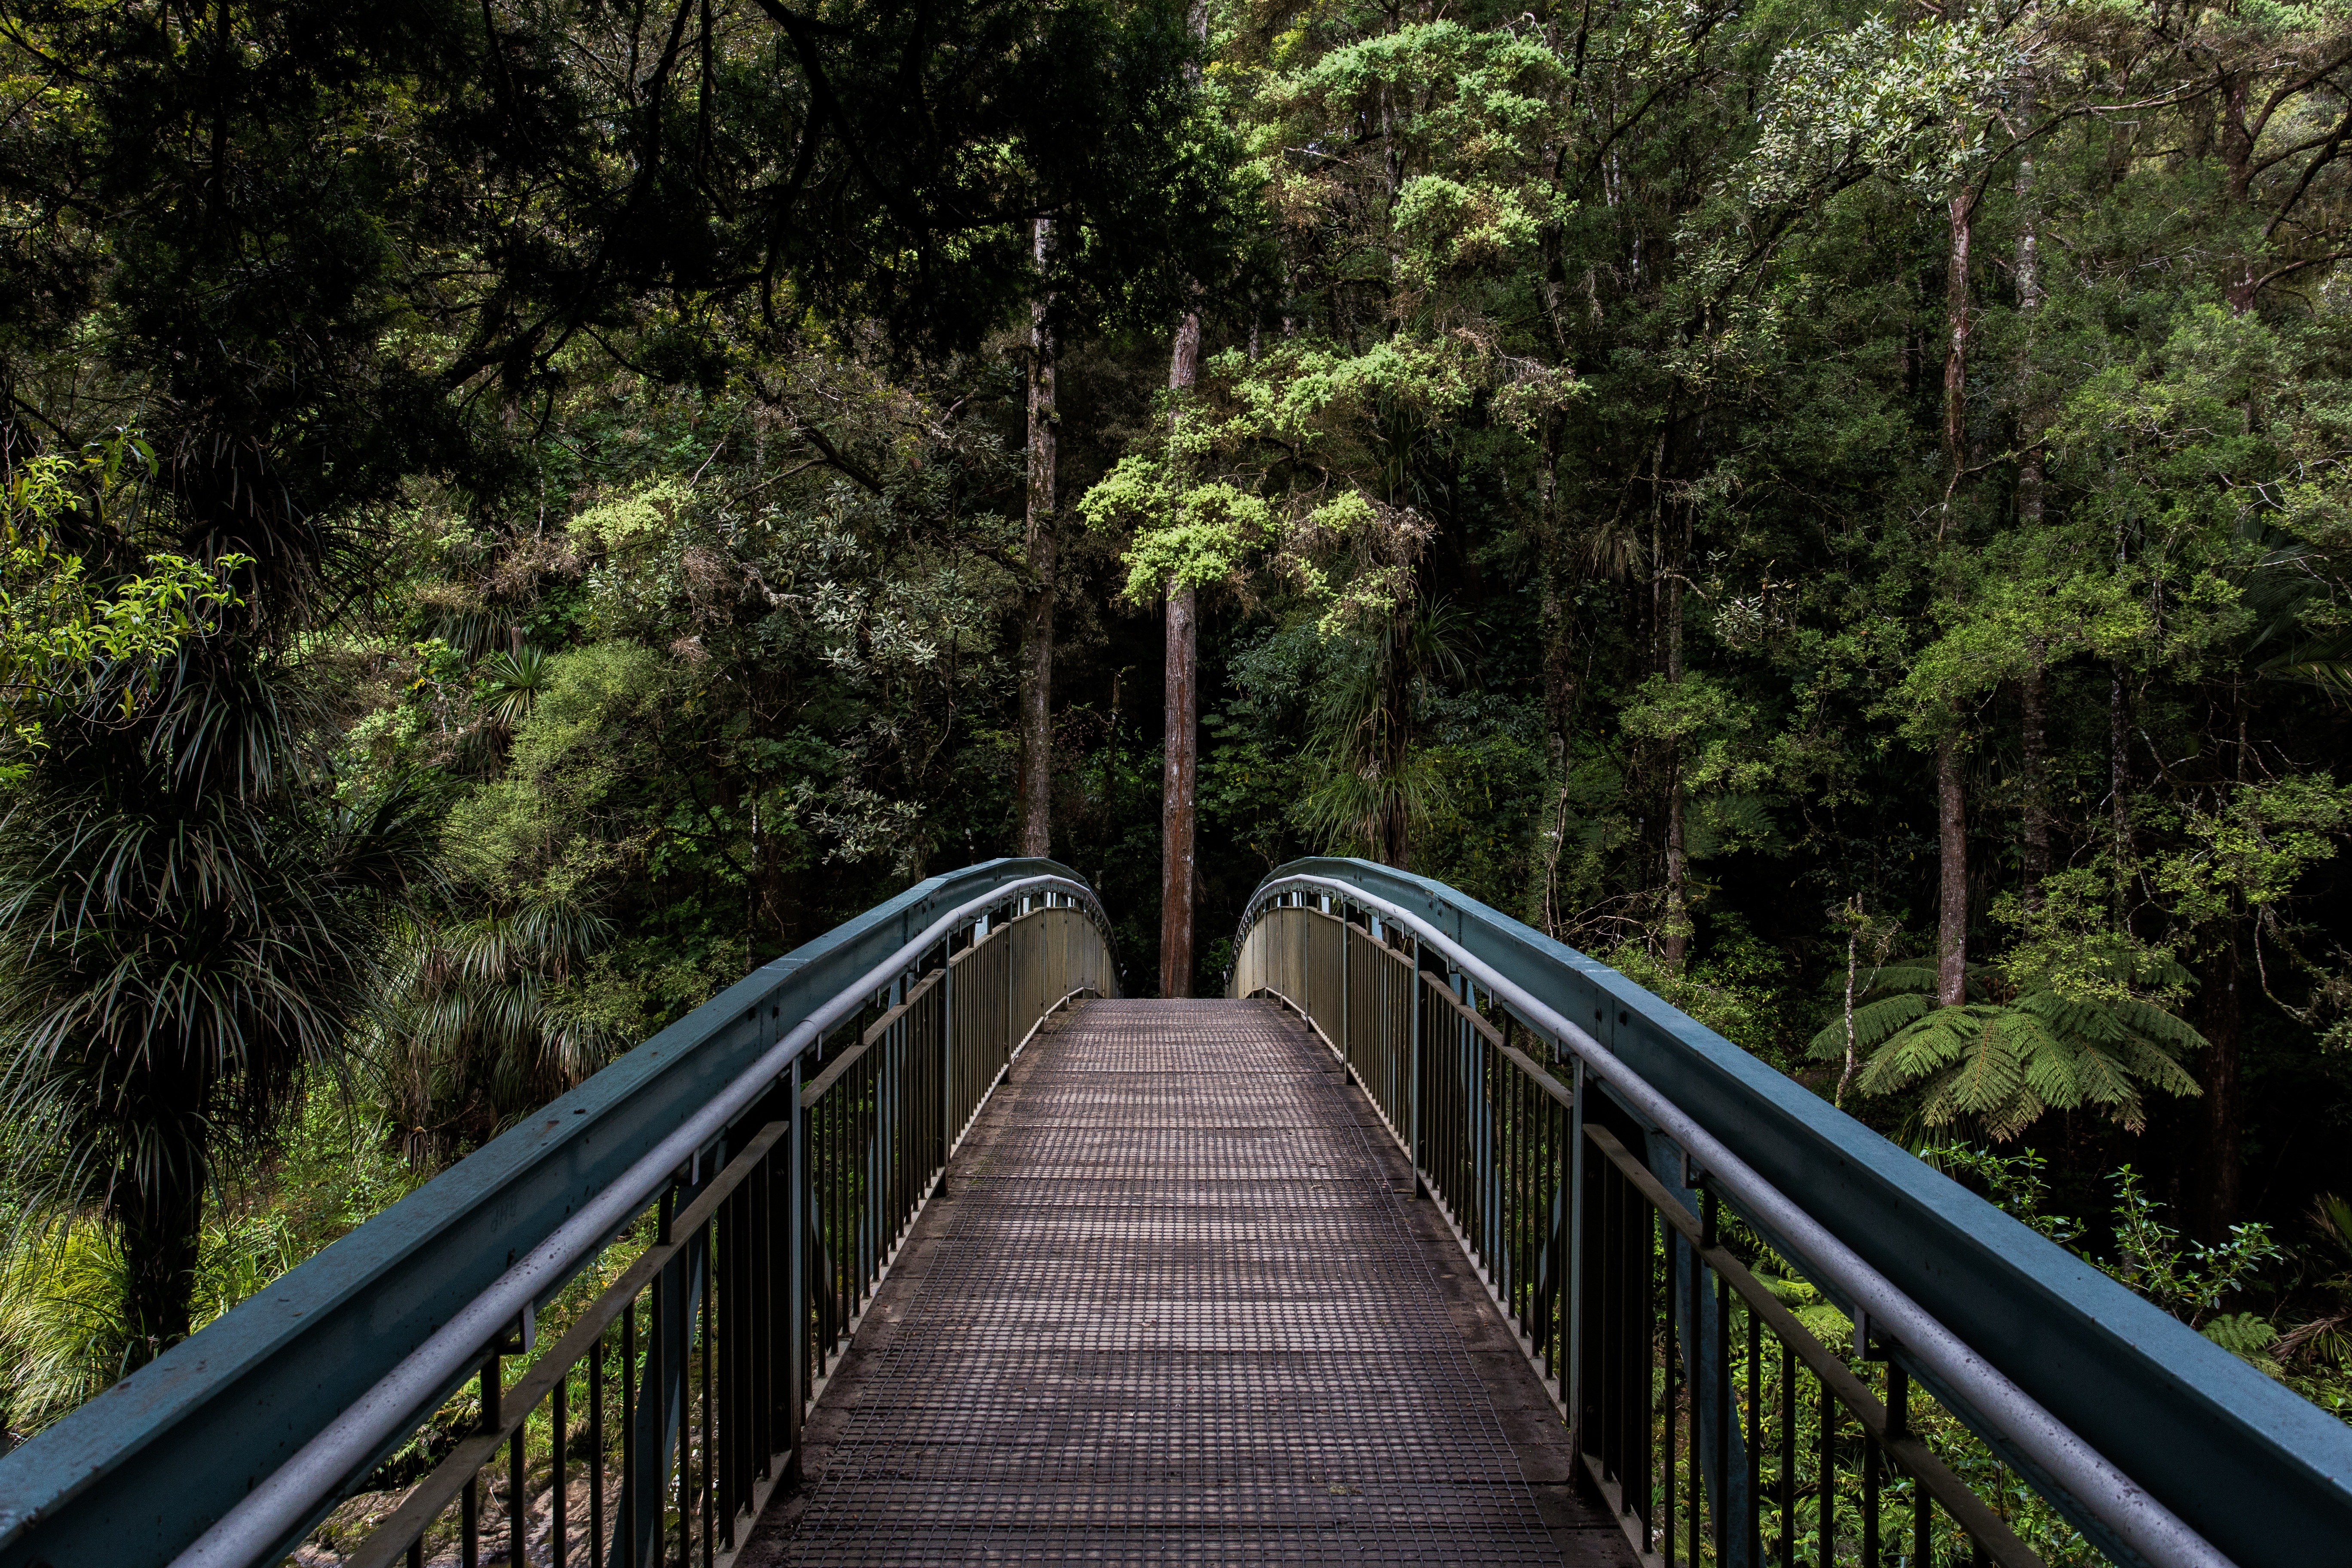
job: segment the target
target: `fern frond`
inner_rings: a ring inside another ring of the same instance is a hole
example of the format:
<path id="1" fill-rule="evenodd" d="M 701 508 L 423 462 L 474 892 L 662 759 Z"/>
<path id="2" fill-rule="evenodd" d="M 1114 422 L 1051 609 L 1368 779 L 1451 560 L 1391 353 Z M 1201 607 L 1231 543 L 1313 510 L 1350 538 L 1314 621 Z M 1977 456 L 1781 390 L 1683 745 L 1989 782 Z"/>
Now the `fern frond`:
<path id="1" fill-rule="evenodd" d="M 2127 1069 L 2135 1078 L 2176 1097 L 2188 1098 L 2201 1096 L 2201 1088 L 2168 1049 L 2135 1034 L 2118 1053 Z"/>
<path id="2" fill-rule="evenodd" d="M 1896 1092 L 1950 1064 L 1968 1050 L 1969 1021 L 1967 1008 L 1940 1008 L 1894 1032 L 1871 1056 L 1856 1083 L 1867 1093 Z"/>
<path id="3" fill-rule="evenodd" d="M 2079 1073 L 2080 1049 L 2049 1031 L 2040 1020 L 2026 1015 L 2016 1015 L 2026 1026 L 2019 1031 L 2026 1082 L 2047 1105 L 2060 1109 L 2072 1109 L 2082 1103 L 2083 1090 Z"/>
<path id="4" fill-rule="evenodd" d="M 2084 1099 L 2096 1105 L 2118 1106 L 2135 1098 L 2136 1089 L 2129 1073 L 2116 1057 L 2104 1049 L 2094 1047 L 2082 1050 L 2076 1058 L 2075 1074 Z"/>
<path id="5" fill-rule="evenodd" d="M 1937 962 L 1933 957 L 1916 957 L 1892 960 L 1863 973 L 1859 978 L 1863 988 L 1861 994 L 1879 996 L 1900 993 L 1934 994 L 1937 989 L 1939 972 Z"/>
<path id="6" fill-rule="evenodd" d="M 2148 1041 L 2180 1051 L 2202 1048 L 2209 1043 L 2196 1028 L 2165 1009 L 2137 1000 L 2126 1000 L 2110 1005 L 2115 1015 L 2123 1025 Z"/>
<path id="7" fill-rule="evenodd" d="M 1934 1005 L 1927 996 L 1906 993 L 1856 1007 L 1853 1019 L 1854 1045 L 1858 1052 L 1872 1052 L 1895 1033 L 1930 1011 Z M 1815 1058 L 1833 1058 L 1843 1055 L 1846 1045 L 1845 1020 L 1841 1013 L 1832 1023 L 1815 1035 L 1808 1044 L 1808 1055 Z"/>
<path id="8" fill-rule="evenodd" d="M 2023 1084 L 2021 1057 L 2000 1016 L 1989 1009 L 1974 1009 L 1966 1037 L 1967 1053 L 1958 1063 L 1948 1090 L 1955 1107 L 1971 1116 L 1981 1117 L 1994 1113 L 2015 1098 Z"/>

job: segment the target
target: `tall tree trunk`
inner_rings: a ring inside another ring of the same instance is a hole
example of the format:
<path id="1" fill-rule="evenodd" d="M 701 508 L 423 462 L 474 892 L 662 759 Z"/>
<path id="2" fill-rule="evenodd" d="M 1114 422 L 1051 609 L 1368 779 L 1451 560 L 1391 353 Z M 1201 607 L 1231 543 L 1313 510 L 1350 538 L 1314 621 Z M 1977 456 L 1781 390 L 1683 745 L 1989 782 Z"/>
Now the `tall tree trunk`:
<path id="1" fill-rule="evenodd" d="M 1943 538 L 1950 521 L 1951 502 L 1965 468 L 1967 363 L 1973 327 L 1970 269 L 1974 190 L 1965 189 L 1949 200 L 1950 221 L 1947 312 L 1947 353 L 1944 371 L 1944 416 L 1943 443 L 1948 470 L 1943 516 L 1938 524 L 1938 540 Z"/>
<path id="2" fill-rule="evenodd" d="M 1170 593 L 1167 603 L 1165 646 L 1160 994 L 1171 998 L 1190 996 L 1193 967 L 1196 795 L 1197 791 L 1197 605 L 1194 589 L 1180 586 Z M 1179 327 L 1171 357 L 1169 384 L 1176 404 L 1171 417 L 1180 421 L 1198 374 L 1202 328 L 1198 312 L 1191 312 Z"/>
<path id="3" fill-rule="evenodd" d="M 2020 529 L 2037 530 L 2044 520 L 2044 468 L 2039 444 L 2043 424 L 2034 383 L 2033 323 L 2042 305 L 2033 159 L 2030 142 L 2020 149 L 2014 184 L 2019 217 L 2013 263 L 2020 312 L 2027 326 L 2019 363 L 2020 459 L 2015 495 Z M 2047 795 L 2047 697 L 2046 641 L 2037 637 L 2028 639 L 2029 660 L 2021 692 L 2022 817 L 2021 840 L 2022 902 L 2028 910 L 2039 910 L 2051 863 L 2050 826 Z M 2030 66 L 2021 75 L 2020 89 L 2021 118 L 2029 127 L 2035 110 L 2035 82 Z"/>
<path id="4" fill-rule="evenodd" d="M 2130 780 L 2128 751 L 2128 704 L 2124 666 L 2119 660 L 2110 665 L 2110 730 L 2111 819 L 2119 889 L 2122 878 L 2128 876 L 2132 852 L 2132 837 L 2128 805 Z"/>
<path id="5" fill-rule="evenodd" d="M 1197 599 L 1193 587 L 1173 587 L 1167 597 L 1164 668 L 1160 995 L 1189 998 L 1193 982 L 1196 873 L 1195 857 L 1198 743 L 1197 719 Z M 1202 324 L 1197 310 L 1188 312 L 1176 331 L 1171 359 L 1171 426 L 1182 419 L 1198 374 Z M 1188 8 L 1188 29 L 1205 53 L 1208 27 L 1205 0 L 1192 0 Z M 1197 90 L 1202 79 L 1197 59 L 1185 68 L 1186 81 Z M 1286 314 L 1285 335 L 1292 330 Z"/>
<path id="6" fill-rule="evenodd" d="M 1189 587 L 1171 595 L 1167 603 L 1165 670 L 1165 735 L 1163 774 L 1163 843 L 1160 977 L 1160 994 L 1171 997 L 1190 996 L 1193 967 L 1196 793 L 1197 782 L 1196 596 Z"/>
<path id="7" fill-rule="evenodd" d="M 2034 328 L 2042 301 L 2038 250 L 2038 211 L 2034 191 L 2035 165 L 2029 142 L 2021 148 L 2014 183 L 2019 224 L 2014 248 L 2014 268 L 2019 310 L 2025 326 L 2019 363 L 2019 437 L 2021 451 L 2016 496 L 2019 524 L 2027 529 L 2038 528 L 2043 521 L 2044 467 L 2040 446 L 2044 422 L 2034 381 Z M 2021 79 L 2021 118 L 2029 124 L 2035 111 L 2035 83 L 2030 67 Z"/>
<path id="8" fill-rule="evenodd" d="M 1969 911 L 1964 785 L 1959 736 L 1957 731 L 1945 736 L 1937 749 L 1937 788 L 1940 864 L 1938 916 L 1938 1002 L 1945 1005 L 1957 1005 L 1966 1001 L 1967 934 Z"/>
<path id="9" fill-rule="evenodd" d="M 1546 416 L 1540 461 L 1537 475 L 1540 537 L 1541 612 L 1544 644 L 1544 695 L 1548 750 L 1555 769 L 1564 777 L 1567 765 L 1568 731 L 1573 702 L 1570 630 L 1563 582 L 1568 571 L 1564 528 L 1559 513 L 1557 464 L 1564 416 L 1555 411 Z"/>
<path id="10" fill-rule="evenodd" d="M 1857 893 L 1850 898 L 1844 916 L 1849 930 L 1848 960 L 1843 995 L 1843 1016 L 1846 1042 L 1843 1067 L 1833 1099 L 1833 1105 L 1842 1110 L 1843 1098 L 1857 1070 L 1858 1043 L 1855 1011 L 1860 939 L 1864 922 L 1861 895 Z"/>
<path id="11" fill-rule="evenodd" d="M 1021 754 L 1018 812 L 1018 848 L 1024 856 L 1043 858 L 1049 854 L 1054 758 L 1051 709 L 1057 560 L 1055 471 L 1056 457 L 1055 344 L 1048 316 L 1051 297 L 1043 285 L 1051 263 L 1052 221 L 1040 217 L 1034 226 L 1034 256 L 1042 284 L 1034 306 L 1028 384 L 1028 491 L 1024 548 L 1034 576 L 1025 597 L 1020 672 Z"/>
<path id="12" fill-rule="evenodd" d="M 1669 743 L 1667 755 L 1668 783 L 1666 807 L 1666 910 L 1664 926 L 1664 956 L 1667 972 L 1679 974 L 1687 958 L 1692 931 L 1688 910 L 1685 818 L 1686 791 L 1682 771 L 1680 741 Z M 1666 679 L 1670 685 L 1678 687 L 1683 678 L 1684 601 L 1682 578 L 1678 571 L 1666 586 Z"/>

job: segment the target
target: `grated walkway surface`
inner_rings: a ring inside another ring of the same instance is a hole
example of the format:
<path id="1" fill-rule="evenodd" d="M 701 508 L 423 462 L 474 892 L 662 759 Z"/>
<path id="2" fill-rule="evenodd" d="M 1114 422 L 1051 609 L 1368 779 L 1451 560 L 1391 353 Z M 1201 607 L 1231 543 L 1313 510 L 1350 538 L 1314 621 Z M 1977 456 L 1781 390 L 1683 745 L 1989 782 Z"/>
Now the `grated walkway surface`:
<path id="1" fill-rule="evenodd" d="M 824 1438 L 785 1538 L 751 1542 L 745 1560 L 820 1564 L 1010 1563 L 1561 1563 L 1557 1542 L 1465 1342 L 1459 1289 L 1450 1302 L 1396 1185 L 1402 1161 L 1372 1142 L 1356 1094 L 1313 1037 L 1259 1002 L 1095 1002 L 1034 1045 L 951 1167 L 948 1186 L 859 1333 L 857 1352 L 818 1405 Z"/>

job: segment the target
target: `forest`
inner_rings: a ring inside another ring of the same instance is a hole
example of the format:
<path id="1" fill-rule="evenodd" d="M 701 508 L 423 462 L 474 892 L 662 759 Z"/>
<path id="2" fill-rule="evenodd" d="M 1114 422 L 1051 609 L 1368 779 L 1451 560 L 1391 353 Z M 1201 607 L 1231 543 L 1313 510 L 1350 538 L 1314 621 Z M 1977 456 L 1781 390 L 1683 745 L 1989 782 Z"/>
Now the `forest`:
<path id="1" fill-rule="evenodd" d="M 1360 855 L 1447 883 L 1613 966 L 2350 1422 L 2352 1412 L 2352 7 L 2335 0 L 0 0 L 0 1448 L 37 1431 L 729 984 L 929 874 L 1003 855 L 1052 856 L 1101 891 L 1129 995 L 1222 995 L 1236 918 L 1266 871 L 1303 854 Z"/>

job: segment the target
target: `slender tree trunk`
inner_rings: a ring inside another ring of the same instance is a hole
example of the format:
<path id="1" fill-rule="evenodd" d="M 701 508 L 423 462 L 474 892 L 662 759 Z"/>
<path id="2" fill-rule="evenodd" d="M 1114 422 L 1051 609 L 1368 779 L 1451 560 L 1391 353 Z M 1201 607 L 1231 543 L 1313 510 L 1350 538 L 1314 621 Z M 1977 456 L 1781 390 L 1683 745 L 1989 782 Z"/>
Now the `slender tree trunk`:
<path id="1" fill-rule="evenodd" d="M 1020 672 L 1021 752 L 1018 811 L 1018 847 L 1022 855 L 1042 858 L 1049 854 L 1054 760 L 1051 708 L 1057 563 L 1055 469 L 1058 416 L 1055 404 L 1055 343 L 1047 313 L 1051 298 L 1042 285 L 1050 267 L 1052 220 L 1040 218 L 1034 226 L 1034 257 L 1041 279 L 1040 295 L 1034 306 L 1028 382 L 1028 489 L 1024 546 L 1034 578 L 1025 597 Z"/>
<path id="2" fill-rule="evenodd" d="M 1197 750 L 1197 605 L 1194 589 L 1181 586 L 1169 594 L 1166 615 L 1160 994 L 1171 998 L 1190 996 L 1193 967 Z M 1177 331 L 1168 383 L 1177 400 L 1173 418 L 1182 419 L 1184 402 L 1196 384 L 1201 343 L 1201 318 L 1189 312 Z"/>
<path id="3" fill-rule="evenodd" d="M 1566 542 L 1558 504 L 1558 449 L 1563 416 L 1555 412 L 1546 416 L 1540 465 L 1537 476 L 1540 535 L 1541 610 L 1544 642 L 1544 695 L 1548 748 L 1555 768 L 1564 776 L 1567 765 L 1568 729 L 1573 705 L 1571 647 L 1564 580 L 1567 574 Z"/>
<path id="4" fill-rule="evenodd" d="M 1164 997 L 1190 997 L 1193 973 L 1197 870 L 1195 861 L 1198 742 L 1197 601 L 1194 588 L 1183 586 L 1172 588 L 1167 599 L 1164 668 L 1160 994 Z M 1171 424 L 1181 422 L 1198 375 L 1202 325 L 1197 311 L 1189 311 L 1176 330 L 1168 384 L 1172 395 Z M 1195 41 L 1205 47 L 1208 27 L 1205 0 L 1191 0 L 1187 23 Z M 1186 80 L 1197 89 L 1202 78 L 1197 61 L 1186 67 Z M 1283 330 L 1288 334 L 1291 323 L 1286 314 Z"/>
<path id="5" fill-rule="evenodd" d="M 1944 371 L 1944 416 L 1943 443 L 1948 468 L 1943 518 L 1938 526 L 1939 541 L 1950 522 L 1951 501 L 1966 465 L 1966 401 L 1967 363 L 1973 327 L 1970 268 L 1974 196 L 1971 189 L 1951 197 L 1947 319 L 1948 325 L 1947 353 Z"/>
<path id="6" fill-rule="evenodd" d="M 153 1187 L 126 1180 L 112 1200 L 112 1213 L 120 1229 L 126 1268 L 125 1310 L 130 1333 L 128 1355 L 131 1365 L 143 1364 L 187 1336 L 201 1233 L 205 1184 L 192 1154 L 163 1173 Z"/>
<path id="7" fill-rule="evenodd" d="M 1858 892 L 1851 898 L 1845 917 L 1849 927 L 1848 961 L 1843 996 L 1843 1016 L 1846 1041 L 1843 1067 L 1833 1100 L 1835 1107 L 1842 1109 L 1843 1097 L 1857 1070 L 1857 1033 L 1854 1015 L 1858 972 L 1859 942 L 1864 922 L 1861 896 Z"/>
<path id="8" fill-rule="evenodd" d="M 2034 382 L 2034 324 L 2042 303 L 2038 249 L 2038 212 L 2034 191 L 2035 167 L 2030 143 L 2021 149 L 2014 182 L 2018 218 L 2014 254 L 2014 269 L 2020 313 L 2025 323 L 2018 379 L 2021 457 L 2017 479 L 2017 512 L 2021 527 L 2038 528 L 2043 521 L 2044 468 L 2040 443 L 2044 423 Z M 2021 113 L 2029 123 L 2035 112 L 2035 81 L 2029 68 L 2021 80 Z"/>
<path id="9" fill-rule="evenodd" d="M 1966 1001 L 1967 934 L 1969 911 L 1964 789 L 1959 734 L 1956 731 L 1944 738 L 1937 749 L 1937 785 L 1940 867 L 1938 914 L 1938 1002 L 1945 1005 L 1957 1005 Z"/>
<path id="10" fill-rule="evenodd" d="M 1682 768 L 1679 741 L 1669 744 L 1667 761 L 1669 779 L 1666 805 L 1666 908 L 1663 960 L 1669 973 L 1679 974 L 1686 962 L 1692 931 L 1688 905 L 1685 819 L 1686 791 Z M 1667 584 L 1666 676 L 1669 685 L 1678 686 L 1683 679 L 1684 602 L 1682 579 L 1678 572 Z"/>
<path id="11" fill-rule="evenodd" d="M 2130 781 L 2128 742 L 2128 704 L 2124 666 L 2118 661 L 2110 665 L 2110 739 L 2111 816 L 2117 878 L 2127 876 L 2132 857 L 2132 838 L 2128 805 Z"/>
<path id="12" fill-rule="evenodd" d="M 1165 732 L 1163 775 L 1163 846 L 1160 973 L 1160 994 L 1171 998 L 1190 996 L 1193 967 L 1196 796 L 1197 775 L 1196 597 L 1191 588 L 1172 594 L 1167 603 Z"/>
<path id="13" fill-rule="evenodd" d="M 2017 479 L 2016 505 L 2021 530 L 2038 530 L 2044 519 L 2044 469 L 2039 444 L 2043 423 L 2034 385 L 2033 323 L 2042 304 L 2032 153 L 2030 143 L 2021 148 L 2014 184 L 2019 217 L 2013 264 L 2021 314 L 2027 323 L 2018 377 L 2021 457 Z M 2045 640 L 2035 637 L 2028 642 L 2029 663 L 2020 689 L 2022 761 L 2021 899 L 2027 910 L 2039 910 L 2051 863 L 2050 829 L 2047 792 L 2047 681 Z M 2035 112 L 2035 83 L 2030 66 L 2021 77 L 2021 119 L 2029 125 Z"/>

